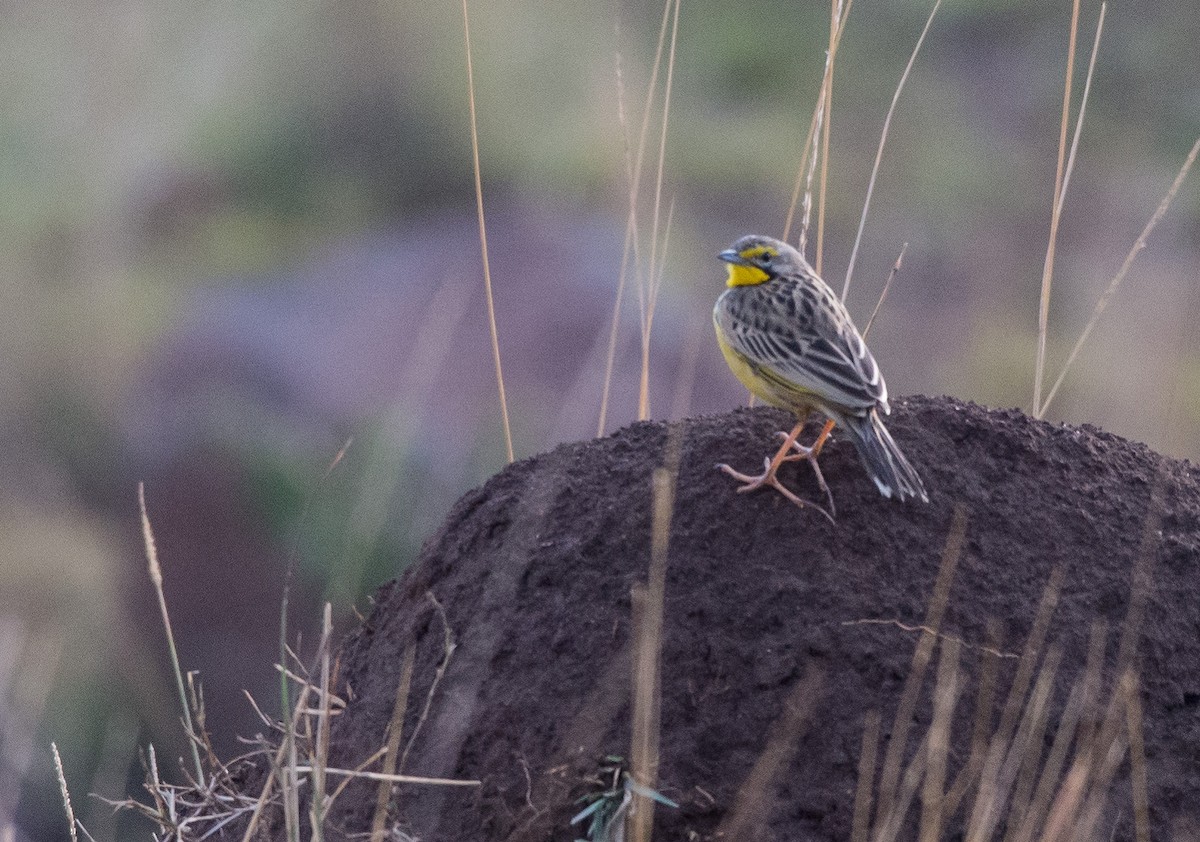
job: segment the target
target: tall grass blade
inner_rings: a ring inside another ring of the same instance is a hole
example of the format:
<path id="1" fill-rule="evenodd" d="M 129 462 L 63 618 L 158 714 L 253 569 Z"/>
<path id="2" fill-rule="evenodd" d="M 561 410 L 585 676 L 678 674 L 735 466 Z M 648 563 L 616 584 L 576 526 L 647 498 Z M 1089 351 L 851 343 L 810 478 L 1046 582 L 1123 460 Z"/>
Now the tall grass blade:
<path id="1" fill-rule="evenodd" d="M 1080 0 L 1074 0 L 1070 28 L 1063 101 L 1061 110 L 1060 133 L 1050 231 L 1044 263 L 1039 306 L 1039 325 L 1032 410 L 1036 417 L 1041 417 L 1041 400 L 1051 287 L 1058 228 L 1061 215 L 1064 186 L 1064 170 L 1072 84 L 1073 78 L 1080 6 Z"/>
<path id="2" fill-rule="evenodd" d="M 922 809 L 920 821 L 919 838 L 922 842 L 938 842 L 941 836 L 943 816 L 945 778 L 950 744 L 950 730 L 958 692 L 958 674 L 960 659 L 960 642 L 954 638 L 944 638 L 941 643 L 941 655 L 938 668 L 938 679 L 934 701 L 934 708 L 929 736 L 927 761 L 922 794 Z"/>
<path id="3" fill-rule="evenodd" d="M 635 651 L 631 767 L 631 774 L 635 783 L 649 790 L 656 789 L 660 714 L 660 670 L 666 569 L 678 463 L 677 449 L 673 437 L 668 439 L 667 466 L 656 469 L 652 476 L 652 516 L 650 565 L 647 585 L 635 587 L 634 599 L 639 608 Z M 649 842 L 654 812 L 653 799 L 638 795 L 640 802 L 630 814 L 630 836 L 634 842 Z"/>
<path id="4" fill-rule="evenodd" d="M 891 286 L 902 266 L 902 261 L 908 246 L 908 242 L 904 243 L 898 256 L 890 272 L 883 288 L 878 298 L 875 306 L 862 332 L 863 339 L 865 339 L 888 294 Z"/>
<path id="5" fill-rule="evenodd" d="M 382 772 L 388 776 L 396 773 L 400 742 L 402 737 L 404 719 L 407 708 L 415 659 L 415 646 L 411 643 L 405 648 L 392 716 L 390 721 Z M 372 823 L 371 842 L 384 842 L 386 821 L 391 789 L 391 784 L 381 780 L 377 795 L 376 808 Z"/>
<path id="6" fill-rule="evenodd" d="M 650 412 L 649 398 L 650 336 L 653 319 L 654 305 L 657 297 L 656 266 L 661 209 L 662 189 L 665 165 L 665 154 L 679 21 L 680 0 L 675 0 L 673 8 L 671 35 L 669 47 L 655 187 L 648 272 L 645 277 L 647 288 L 644 296 L 638 298 L 643 301 L 642 314 L 642 352 L 638 412 L 638 420 L 647 420 Z M 639 283 L 639 292 L 643 287 Z"/>
<path id="7" fill-rule="evenodd" d="M 853 809 L 851 842 L 867 842 L 870 826 L 870 816 L 874 777 L 880 732 L 881 716 L 877 709 L 868 712 L 865 720 Z"/>
<path id="8" fill-rule="evenodd" d="M 68 821 L 69 836 L 72 842 L 77 842 L 76 820 L 70 798 L 69 792 L 61 759 L 56 743 L 51 741 L 51 747 L 57 779 L 60 787 L 60 794 Z"/>
<path id="9" fill-rule="evenodd" d="M 1154 213 L 1126 256 L 1119 270 L 1097 302 L 1087 324 L 1077 340 L 1059 374 L 1040 407 L 1040 417 L 1044 415 L 1093 329 L 1129 270 L 1138 254 L 1145 248 L 1150 235 L 1170 207 L 1180 186 L 1190 171 L 1200 151 L 1200 137 L 1198 137 L 1177 174 L 1175 179 Z"/>
<path id="10" fill-rule="evenodd" d="M 832 49 L 827 52 L 821 83 L 806 137 L 801 149 L 801 158 L 798 165 L 792 194 L 782 234 L 780 239 L 788 241 L 803 187 L 805 215 L 797 245 L 803 254 L 806 247 L 808 216 L 812 204 L 811 187 L 819 142 L 817 132 L 823 121 L 827 99 L 826 90 L 832 83 L 833 55 L 842 36 L 852 1 L 848 0 L 843 7 L 840 0 L 833 0 L 834 5 L 831 14 L 831 37 L 836 30 L 836 38 L 832 40 Z"/>
<path id="11" fill-rule="evenodd" d="M 618 101 L 618 121 L 622 131 L 626 177 L 628 185 L 628 210 L 621 263 L 611 322 L 597 435 L 603 435 L 606 425 L 620 319 L 620 310 L 628 275 L 629 266 L 632 261 L 640 295 L 641 294 L 638 209 L 642 169 L 651 114 L 673 5 L 672 0 L 665 0 L 653 65 L 647 87 L 636 151 L 630 141 L 626 112 L 619 51 L 616 56 L 616 70 Z"/>
<path id="12" fill-rule="evenodd" d="M 880 834 L 896 807 L 895 799 L 900 781 L 903 756 L 927 668 L 931 659 L 959 559 L 963 549 L 968 518 L 966 507 L 960 504 L 956 508 L 948 535 L 920 639 L 915 649 L 895 717 L 881 775 L 876 808 L 876 837 Z"/>
<path id="13" fill-rule="evenodd" d="M 514 460 L 514 454 L 495 314 L 482 191 L 475 94 L 471 45 L 469 27 L 469 14 L 467 0 L 462 0 L 463 20 L 468 88 L 474 183 L 481 252 L 491 344 L 501 410 L 507 459 L 510 464 Z"/>
<path id="14" fill-rule="evenodd" d="M 144 483 L 138 482 L 138 500 L 145 553 L 147 558 L 149 574 L 154 588 L 167 640 L 169 655 L 180 701 L 186 730 L 189 735 L 195 733 L 181 666 L 171 624 L 163 587 L 163 576 L 161 566 L 157 555 L 156 544 L 146 506 Z M 189 741 L 197 782 L 203 789 L 205 778 L 203 766 L 196 743 L 189 739 Z"/>
<path id="15" fill-rule="evenodd" d="M 842 11 L 843 0 L 832 0 L 830 35 L 828 50 L 828 84 L 824 85 L 824 116 L 822 132 L 821 171 L 818 196 L 817 234 L 814 267 L 818 275 L 822 275 L 826 195 L 832 115 L 833 71 L 841 35 L 841 28 L 845 22 L 852 0 L 846 1 L 844 13 Z"/>

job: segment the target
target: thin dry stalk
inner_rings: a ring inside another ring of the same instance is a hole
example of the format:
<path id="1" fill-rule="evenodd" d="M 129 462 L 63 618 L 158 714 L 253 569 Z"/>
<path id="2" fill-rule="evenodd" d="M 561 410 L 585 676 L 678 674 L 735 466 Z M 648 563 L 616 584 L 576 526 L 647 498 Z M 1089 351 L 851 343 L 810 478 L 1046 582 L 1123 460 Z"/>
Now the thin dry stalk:
<path id="1" fill-rule="evenodd" d="M 69 825 L 69 834 L 72 842 L 77 842 L 76 821 L 72 805 L 60 755 L 55 742 L 51 742 L 51 747 L 56 774 L 59 784 L 62 801 Z"/>
<path id="2" fill-rule="evenodd" d="M 1055 737 L 1042 769 L 1037 787 L 1019 826 L 1010 830 L 1006 840 L 1010 839 L 1014 842 L 1030 842 L 1045 820 L 1072 742 L 1081 745 L 1091 739 L 1092 734 L 1079 727 L 1085 713 L 1091 709 L 1096 700 L 1104 654 L 1105 626 L 1101 621 L 1093 624 L 1084 676 L 1074 684 L 1055 733 Z"/>
<path id="3" fill-rule="evenodd" d="M 1043 650 L 1051 619 L 1057 603 L 1065 572 L 1058 566 L 1052 573 L 1044 590 L 1035 620 L 1021 657 L 995 737 L 1001 742 L 1009 741 L 1018 724 L 1023 700 L 1033 678 L 1034 670 Z"/>
<path id="4" fill-rule="evenodd" d="M 1033 839 L 1035 831 L 1043 824 L 1056 785 L 1059 781 L 1069 748 L 1078 735 L 1078 725 L 1084 709 L 1082 703 L 1084 682 L 1076 682 L 1056 731 L 1050 751 L 1042 768 L 1036 789 L 1018 823 L 1010 823 L 1006 840 L 1011 839 L 1015 842 L 1027 842 Z"/>
<path id="5" fill-rule="evenodd" d="M 1027 763 L 1030 755 L 1034 755 L 1032 762 L 1036 763 L 1041 751 L 1033 739 L 1044 730 L 1048 712 L 1048 703 L 1060 657 L 1059 651 L 1052 649 L 1048 654 L 1028 703 L 1024 708 L 1015 734 L 1010 735 L 998 731 L 992 742 L 966 832 L 966 842 L 984 842 L 992 837 L 1021 766 Z"/>
<path id="6" fill-rule="evenodd" d="M 640 260 L 637 210 L 643 162 L 650 120 L 672 6 L 672 0 L 665 0 L 654 60 L 647 88 L 635 158 L 630 141 L 624 99 L 624 89 L 621 70 L 620 53 L 616 53 L 616 68 L 618 121 L 622 131 L 626 176 L 629 188 L 628 197 L 628 209 L 622 258 L 611 320 L 597 435 L 604 435 L 620 319 L 620 312 L 631 258 L 636 272 L 640 272 Z"/>
<path id="7" fill-rule="evenodd" d="M 1149 236 L 1170 207 L 1179 188 L 1191 169 L 1200 151 L 1200 138 L 1198 136 L 1171 186 L 1154 213 L 1126 256 L 1119 270 L 1097 302 L 1087 324 L 1072 349 L 1062 369 L 1041 405 L 1038 417 L 1044 417 L 1045 413 L 1090 334 L 1118 288 L 1123 281 L 1138 254 L 1146 247 Z"/>
<path id="8" fill-rule="evenodd" d="M 331 716 L 330 669 L 331 656 L 330 649 L 332 634 L 331 603 L 326 602 L 324 607 L 322 633 L 319 648 L 320 681 L 318 691 L 317 732 L 315 742 L 310 753 L 311 778 L 313 793 L 310 803 L 310 819 L 314 842 L 320 842 L 324 837 L 324 819 L 329 805 L 326 799 L 326 770 L 328 763 L 330 720 Z"/>
<path id="9" fill-rule="evenodd" d="M 849 12 L 850 0 L 846 4 L 845 13 L 841 12 L 842 0 L 832 0 L 827 69 L 828 83 L 823 85 L 824 90 L 821 162 L 821 171 L 818 197 L 817 236 L 814 268 L 819 276 L 822 271 L 826 195 L 832 115 L 832 103 L 833 73 L 837 50 L 841 35 L 840 30 Z"/>
<path id="10" fill-rule="evenodd" d="M 653 791 L 657 783 L 658 751 L 660 711 L 660 668 L 666 570 L 677 467 L 673 454 L 668 453 L 669 467 L 657 468 L 652 475 L 653 501 L 650 565 L 647 586 L 636 588 L 635 600 L 641 607 L 637 636 L 636 659 L 634 666 L 634 697 L 632 730 L 631 775 L 638 784 Z M 653 820 L 653 799 L 637 794 L 636 808 L 630 811 L 629 830 L 633 842 L 649 842 Z"/>
<path id="11" fill-rule="evenodd" d="M 383 773 L 366 771 L 361 769 L 344 769 L 328 767 L 324 771 L 327 775 L 350 777 L 350 778 L 398 783 L 441 786 L 474 787 L 483 785 L 480 780 L 468 779 L 455 779 L 437 778 L 394 774 L 388 775 Z M 309 773 L 314 771 L 314 766 L 300 765 L 297 769 L 302 772 Z"/>
<path id="12" fill-rule="evenodd" d="M 893 725 L 879 786 L 876 811 L 876 826 L 877 836 L 886 818 L 893 812 L 896 790 L 900 780 L 902 759 L 927 667 L 930 661 L 956 569 L 963 547 L 968 517 L 966 508 L 960 504 L 956 507 L 924 625 L 929 631 L 923 632 L 915 649 Z"/>
<path id="13" fill-rule="evenodd" d="M 1090 96 L 1090 89 L 1093 78 L 1106 12 L 1106 3 L 1101 2 L 1101 6 L 1092 50 L 1090 55 L 1084 88 L 1065 170 L 1061 192 L 1057 199 L 1057 211 L 1061 213 L 1072 174 L 1088 101 Z"/>
<path id="14" fill-rule="evenodd" d="M 1032 409 L 1036 417 L 1042 417 L 1041 389 L 1045 365 L 1045 352 L 1048 329 L 1048 317 L 1057 235 L 1062 208 L 1062 199 L 1064 192 L 1064 173 L 1071 94 L 1080 7 L 1080 0 L 1073 0 L 1063 100 L 1061 111 L 1060 133 L 1050 231 L 1044 263 L 1039 306 L 1039 327 Z"/>
<path id="15" fill-rule="evenodd" d="M 672 27 L 668 57 L 654 199 L 649 260 L 646 284 L 649 288 L 643 292 L 643 285 L 639 283 L 639 301 L 643 302 L 642 311 L 642 354 L 639 391 L 638 420 L 647 420 L 649 416 L 649 366 L 650 336 L 657 293 L 655 278 L 657 270 L 657 255 L 663 180 L 665 164 L 665 153 L 678 30 L 680 0 L 675 0 L 672 18 Z M 639 281 L 643 275 L 638 274 Z"/>
<path id="16" fill-rule="evenodd" d="M 1138 554 L 1134 562 L 1131 576 L 1130 601 L 1119 639 L 1117 660 L 1118 668 L 1123 671 L 1130 668 L 1135 660 L 1138 641 L 1152 587 L 1153 573 L 1152 569 L 1160 536 L 1161 515 L 1163 504 L 1163 478 L 1160 470 L 1152 487 Z"/>
<path id="17" fill-rule="evenodd" d="M 766 745 L 739 789 L 728 817 L 722 823 L 716 837 L 733 840 L 756 838 L 757 832 L 765 823 L 771 811 L 771 786 L 787 768 L 794 758 L 800 737 L 809 723 L 819 697 L 824 676 L 822 672 L 811 668 L 804 679 L 795 686 L 785 702 L 783 711 L 773 724 Z M 876 717 L 876 732 L 878 728 L 878 717 Z"/>
<path id="18" fill-rule="evenodd" d="M 842 302 L 846 299 L 863 234 L 871 200 L 890 126 L 899 98 L 942 0 L 936 0 L 919 37 L 895 91 L 883 125 L 858 227 L 849 261 L 841 295 Z"/>
<path id="19" fill-rule="evenodd" d="M 1070 769 L 1052 804 L 1041 838 L 1041 842 L 1054 842 L 1090 837 L 1097 814 L 1096 806 L 1108 797 L 1108 788 L 1117 765 L 1124 756 L 1124 747 L 1120 740 L 1123 707 L 1127 695 L 1117 688 L 1111 696 L 1100 727 L 1094 738 L 1082 743 Z"/>
<path id="20" fill-rule="evenodd" d="M 154 587 L 167 640 L 170 659 L 183 714 L 184 725 L 188 732 L 194 732 L 191 712 L 184 684 L 183 674 L 173 633 L 163 587 L 163 574 L 157 555 L 156 544 L 146 506 L 144 483 L 138 482 L 138 499 L 142 531 L 150 578 Z M 203 766 L 195 742 L 189 741 L 197 781 L 203 789 L 205 778 Z"/>
<path id="21" fill-rule="evenodd" d="M 818 94 L 818 101 L 814 109 L 809 128 L 802 146 L 802 152 L 796 175 L 788 212 L 780 239 L 784 241 L 789 241 L 790 231 L 794 221 L 795 212 L 800 203 L 800 199 L 805 183 L 805 175 L 808 170 L 811 149 L 823 108 L 824 100 L 823 85 Z M 803 248 L 803 241 L 798 244 Z"/>
<path id="22" fill-rule="evenodd" d="M 928 732 L 921 742 L 914 757 L 905 770 L 896 796 L 891 807 L 885 817 L 881 827 L 876 832 L 873 842 L 895 842 L 899 834 L 903 822 L 914 799 L 917 788 L 926 771 L 928 756 L 929 733 Z"/>
<path id="23" fill-rule="evenodd" d="M 402 770 L 420 732 L 429 715 L 436 692 L 446 672 L 457 647 L 454 637 L 449 625 L 445 610 L 431 590 L 426 595 L 441 619 L 443 630 L 443 658 L 437 669 L 426 697 L 424 705 L 399 761 L 398 768 Z"/>
<path id="24" fill-rule="evenodd" d="M 802 147 L 801 159 L 797 168 L 793 191 L 781 238 L 788 242 L 796 210 L 800 202 L 801 192 L 804 187 L 804 219 L 799 237 L 799 247 L 802 253 L 805 249 L 808 225 L 808 215 L 811 210 L 811 185 L 816 163 L 816 154 L 819 137 L 817 133 L 823 119 L 826 100 L 826 88 L 831 85 L 832 67 L 831 52 L 827 52 L 822 80 L 806 137 Z M 837 16 L 837 4 L 831 20 L 831 34 L 836 24 L 836 40 L 832 48 L 835 52 L 842 35 L 852 0 L 841 9 L 841 16 Z"/>
<path id="25" fill-rule="evenodd" d="M 826 154 L 828 150 L 828 122 L 830 115 L 828 111 L 831 102 L 834 62 L 842 28 L 849 11 L 849 2 L 843 10 L 840 0 L 834 0 L 831 16 L 831 49 L 827 51 L 819 102 L 817 110 L 814 114 L 814 128 L 820 132 L 812 137 L 812 149 L 805 184 L 805 191 L 802 204 L 803 210 L 801 229 L 799 236 L 799 248 L 802 253 L 807 252 L 807 239 L 809 231 L 813 204 L 813 191 L 812 186 L 819 156 L 818 147 L 823 141 Z M 826 159 L 821 158 L 823 180 L 827 172 Z M 823 186 L 819 200 L 823 207 L 824 193 Z M 820 266 L 820 252 L 816 261 Z"/>
<path id="26" fill-rule="evenodd" d="M 944 805 L 944 788 L 950 740 L 950 729 L 958 693 L 958 674 L 960 658 L 960 646 L 956 640 L 944 640 L 941 645 L 941 656 L 939 660 L 937 687 L 935 692 L 933 716 L 929 735 L 927 764 L 922 793 L 922 809 L 920 821 L 920 842 L 938 842 L 941 836 Z"/>
<path id="27" fill-rule="evenodd" d="M 382 773 L 390 775 L 395 774 L 400 742 L 402 735 L 404 718 L 407 708 L 415 659 L 415 645 L 409 644 L 405 650 L 393 711 L 389 726 Z M 384 842 L 385 828 L 391 791 L 392 787 L 385 782 L 381 782 L 378 790 L 376 808 L 372 823 L 371 842 Z"/>
<path id="28" fill-rule="evenodd" d="M 867 842 L 869 832 L 871 801 L 881 722 L 881 716 L 878 710 L 868 711 L 865 721 L 854 802 L 852 823 L 851 842 Z"/>
<path id="29" fill-rule="evenodd" d="M 948 821 L 957 811 L 970 786 L 975 782 L 981 772 L 987 754 L 1000 660 L 1001 634 L 999 621 L 992 619 L 987 622 L 987 634 L 988 644 L 982 648 L 983 657 L 981 661 L 972 732 L 971 747 L 969 757 L 947 793 L 943 803 L 943 821 Z"/>
<path id="30" fill-rule="evenodd" d="M 1130 670 L 1126 675 L 1125 689 L 1126 697 L 1125 707 L 1130 756 L 1131 784 L 1136 842 L 1150 842 L 1148 786 L 1145 752 L 1143 712 L 1137 675 Z"/>
<path id="31" fill-rule="evenodd" d="M 865 339 L 889 292 L 892 284 L 902 266 L 902 261 L 909 243 L 905 242 L 902 247 L 898 256 L 890 272 L 874 308 L 862 332 L 863 339 Z"/>
<path id="32" fill-rule="evenodd" d="M 288 645 L 288 624 L 290 608 L 290 591 L 300 549 L 301 532 L 298 528 L 288 555 L 281 597 L 278 641 L 279 651 L 281 723 L 298 723 L 299 710 L 293 711 L 287 666 L 291 654 Z M 299 782 L 294 779 L 281 785 L 284 802 L 284 812 L 289 841 L 298 842 L 299 824 L 299 808 L 296 791 Z M 341 463 L 353 442 L 351 437 L 343 445 L 331 461 L 323 474 L 305 498 L 298 522 L 303 523 L 306 519 L 319 489 Z M 294 769 L 295 763 L 294 729 L 286 726 L 283 730 L 282 757 L 289 758 L 288 769 Z M 280 770 L 273 766 L 272 775 L 264 785 L 264 793 L 274 785 L 274 775 Z M 257 820 L 257 810 L 252 821 Z M 257 809 L 261 810 L 264 800 Z"/>
<path id="33" fill-rule="evenodd" d="M 354 773 L 362 772 L 385 756 L 387 752 L 386 747 L 382 747 L 375 752 L 355 767 Z M 329 797 L 329 804 L 332 805 L 340 796 L 346 787 L 354 780 L 354 776 L 344 776 L 341 782 Z"/>
<path id="34" fill-rule="evenodd" d="M 496 322 L 482 191 L 475 94 L 471 45 L 469 27 L 469 16 L 467 0 L 462 0 L 465 48 L 469 101 L 470 127 L 476 205 L 491 344 L 501 410 L 507 457 L 509 464 L 514 460 L 514 453 Z"/>
<path id="35" fill-rule="evenodd" d="M 243 842 L 249 842 L 253 839 L 263 810 L 271 800 L 273 790 L 277 784 L 281 791 L 286 829 L 288 821 L 294 821 L 297 834 L 299 825 L 298 810 L 299 765 L 296 759 L 296 736 L 308 708 L 308 698 L 315 688 L 308 681 L 303 681 L 295 707 L 290 713 L 290 717 L 283 726 L 283 738 L 271 760 L 270 771 L 253 809 L 243 836 Z"/>
<path id="36" fill-rule="evenodd" d="M 1011 824 L 1016 824 L 1012 820 L 1024 821 L 1027 817 L 1029 807 L 1042 759 L 1042 747 L 1044 743 L 1044 736 L 1048 721 L 1044 715 L 1030 721 L 1029 734 L 1025 741 L 1027 746 L 1019 755 L 1020 767 L 1008 812 Z M 1035 691 L 1035 697 L 1043 693 L 1047 701 L 1051 688 L 1049 683 L 1056 673 L 1061 659 L 1061 651 L 1053 647 L 1047 655 L 1039 680 L 1039 684 Z"/>

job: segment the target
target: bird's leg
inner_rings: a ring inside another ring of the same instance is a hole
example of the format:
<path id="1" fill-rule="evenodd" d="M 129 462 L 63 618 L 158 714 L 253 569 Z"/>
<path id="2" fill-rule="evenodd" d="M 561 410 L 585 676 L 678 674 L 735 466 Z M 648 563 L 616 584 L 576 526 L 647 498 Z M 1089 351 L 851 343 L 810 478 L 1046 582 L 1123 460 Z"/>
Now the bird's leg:
<path id="1" fill-rule="evenodd" d="M 738 488 L 738 492 L 747 492 L 764 486 L 777 484 L 776 473 L 781 464 L 788 458 L 788 454 L 795 444 L 797 438 L 803 429 L 806 419 L 802 419 L 785 437 L 783 444 L 773 458 L 764 459 L 765 470 L 762 474 L 755 476 L 740 473 L 727 464 L 719 464 L 717 467 L 734 478 L 747 484 Z"/>
<path id="2" fill-rule="evenodd" d="M 793 439 L 792 447 L 798 452 L 785 457 L 785 461 L 793 461 L 801 459 L 815 460 L 825 445 L 835 424 L 834 420 L 827 420 L 821 432 L 811 446 L 805 446 Z"/>
<path id="3" fill-rule="evenodd" d="M 833 518 L 831 514 L 816 504 L 801 499 L 782 484 L 777 476 L 778 469 L 784 462 L 794 458 L 789 456 L 790 451 L 797 446 L 796 440 L 804 428 L 807 418 L 807 412 L 789 433 L 785 435 L 783 443 L 773 458 L 764 459 L 764 473 L 754 476 L 741 473 L 726 464 L 718 464 L 719 469 L 745 484 L 737 488 L 737 493 L 743 493 L 758 489 L 766 485 L 773 487 L 799 507 L 813 507 L 833 523 Z M 815 461 L 812 462 L 821 487 L 825 490 L 832 508 L 832 498 Z"/>
<path id="4" fill-rule="evenodd" d="M 790 447 L 798 452 L 784 456 L 782 461 L 794 461 L 803 459 L 808 461 L 812 467 L 820 487 L 828 500 L 830 514 L 836 513 L 831 491 L 825 481 L 817 459 L 835 424 L 834 420 L 827 420 L 821 432 L 810 447 L 802 445 L 796 440 L 797 436 L 785 437 L 786 442 L 790 437 Z"/>

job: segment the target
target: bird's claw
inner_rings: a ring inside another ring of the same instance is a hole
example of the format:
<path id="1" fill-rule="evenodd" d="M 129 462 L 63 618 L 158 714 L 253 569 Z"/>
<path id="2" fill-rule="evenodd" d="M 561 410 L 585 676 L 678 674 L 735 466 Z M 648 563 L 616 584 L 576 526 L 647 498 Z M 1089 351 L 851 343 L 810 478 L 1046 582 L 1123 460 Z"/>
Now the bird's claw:
<path id="1" fill-rule="evenodd" d="M 771 486 L 800 508 L 812 508 L 821 513 L 831 524 L 835 522 L 834 515 L 835 511 L 832 495 L 822 475 L 816 459 L 810 460 L 821 488 L 825 493 L 829 504 L 829 511 L 813 502 L 802 499 L 784 485 L 778 478 L 776 472 L 771 470 L 771 460 L 767 457 L 764 461 L 764 473 L 754 476 L 738 472 L 726 463 L 719 463 L 716 467 L 743 484 L 736 489 L 736 493 L 745 493 L 756 490 L 766 485 Z M 802 458 L 798 456 L 788 458 Z"/>

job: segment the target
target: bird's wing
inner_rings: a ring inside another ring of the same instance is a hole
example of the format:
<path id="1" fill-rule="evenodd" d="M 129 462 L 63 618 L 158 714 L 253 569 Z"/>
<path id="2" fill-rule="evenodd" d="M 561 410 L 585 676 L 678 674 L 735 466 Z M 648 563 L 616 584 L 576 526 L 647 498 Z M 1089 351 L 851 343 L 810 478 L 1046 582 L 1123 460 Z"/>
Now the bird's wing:
<path id="1" fill-rule="evenodd" d="M 857 414 L 878 406 L 887 412 L 887 388 L 876 363 L 840 301 L 828 287 L 806 282 L 785 284 L 769 291 L 771 298 L 744 296 L 718 311 L 718 322 L 731 346 L 755 366 L 758 373 L 784 393 L 795 393 L 799 396 L 815 396 L 832 407 Z"/>

